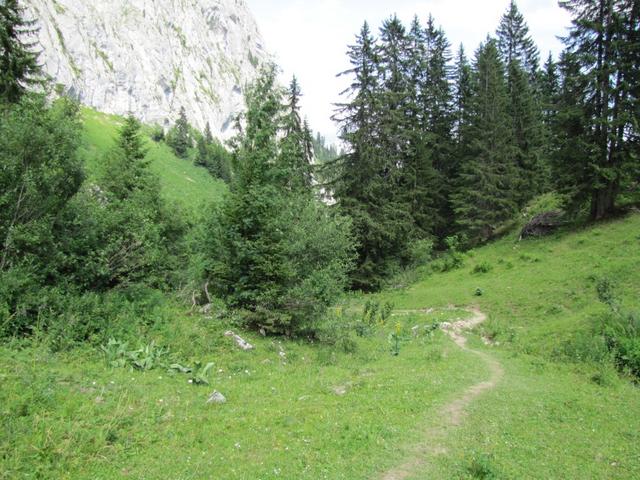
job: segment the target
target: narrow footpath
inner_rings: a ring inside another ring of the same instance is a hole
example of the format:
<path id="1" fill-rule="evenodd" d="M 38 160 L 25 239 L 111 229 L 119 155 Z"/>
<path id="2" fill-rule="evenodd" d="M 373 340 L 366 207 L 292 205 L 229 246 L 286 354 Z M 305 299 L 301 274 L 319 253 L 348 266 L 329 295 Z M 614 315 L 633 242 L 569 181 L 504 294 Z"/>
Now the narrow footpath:
<path id="1" fill-rule="evenodd" d="M 382 480 L 403 480 L 419 473 L 424 466 L 428 465 L 433 457 L 448 453 L 443 445 L 449 431 L 461 425 L 466 415 L 466 408 L 481 395 L 495 387 L 504 375 L 504 370 L 499 361 L 489 354 L 468 347 L 466 338 L 463 333 L 468 330 L 472 329 L 486 320 L 486 315 L 478 309 L 474 308 L 467 311 L 473 315 L 470 319 L 445 324 L 441 327 L 452 339 L 458 347 L 477 356 L 489 367 L 490 373 L 489 379 L 473 385 L 466 390 L 459 396 L 441 407 L 437 414 L 438 420 L 437 424 L 425 430 L 422 441 L 411 448 L 409 458 L 402 464 L 381 475 Z"/>

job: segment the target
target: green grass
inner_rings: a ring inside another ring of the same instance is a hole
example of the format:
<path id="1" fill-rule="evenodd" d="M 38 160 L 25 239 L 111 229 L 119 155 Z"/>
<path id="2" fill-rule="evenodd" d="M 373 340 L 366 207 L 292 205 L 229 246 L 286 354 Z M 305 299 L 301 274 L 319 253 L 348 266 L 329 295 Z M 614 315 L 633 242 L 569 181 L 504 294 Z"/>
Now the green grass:
<path id="1" fill-rule="evenodd" d="M 550 356 L 567 340 L 590 325 L 596 315 L 607 309 L 597 301 L 596 286 L 598 279 L 608 277 L 615 283 L 625 305 L 629 308 L 640 308 L 640 215 L 634 214 L 623 219 L 590 226 L 574 233 L 561 233 L 549 238 L 519 242 L 511 236 L 466 255 L 464 267 L 450 272 L 428 275 L 408 288 L 387 292 L 375 298 L 393 302 L 396 308 L 404 309 L 477 304 L 490 316 L 485 329 L 498 340 L 522 352 Z M 475 266 L 485 264 L 491 267 L 489 273 L 474 273 Z M 479 287 L 483 293 L 482 297 L 474 295 Z"/>
<path id="2" fill-rule="evenodd" d="M 90 349 L 52 355 L 46 348 L 0 349 L 0 409 L 3 417 L 0 438 L 0 475 L 2 479 L 31 478 L 108 479 L 125 477 L 155 479 L 251 478 L 326 479 L 370 478 L 375 471 L 393 464 L 397 445 L 418 438 L 416 426 L 426 421 L 433 410 L 486 371 L 483 365 L 471 362 L 470 355 L 454 347 L 442 334 L 415 339 L 403 346 L 400 357 L 391 356 L 385 329 L 370 337 L 357 339 L 358 351 L 350 354 L 336 348 L 291 342 L 281 342 L 287 358 L 281 359 L 279 341 L 248 335 L 256 350 L 242 353 L 223 334 L 226 326 L 215 320 L 180 316 L 177 311 L 175 323 L 156 327 L 149 335 L 162 345 L 170 345 L 174 361 L 189 364 L 195 359 L 215 363 L 208 388 L 189 385 L 187 375 L 169 373 L 163 368 L 144 373 L 109 367 L 96 351 Z M 223 405 L 206 405 L 206 401 L 213 388 L 223 392 L 229 401 Z M 402 317 L 407 328 L 423 321 L 417 317 Z M 341 396 L 334 391 L 341 387 L 347 392 Z"/>
<path id="3" fill-rule="evenodd" d="M 195 166 L 191 160 L 177 158 L 170 149 L 163 143 L 155 143 L 147 136 L 148 159 L 150 160 L 150 168 L 160 178 L 162 193 L 167 201 L 178 205 L 190 212 L 196 212 L 206 204 L 221 199 L 227 189 L 224 182 L 214 179 L 204 168 Z M 82 150 L 82 154 L 86 161 L 89 179 L 96 178 L 100 173 L 105 154 L 113 145 L 123 121 L 121 117 L 105 114 L 83 107 L 81 112 L 84 125 L 84 140 Z"/>
<path id="4" fill-rule="evenodd" d="M 446 273 L 426 273 L 412 286 L 370 297 L 351 297 L 335 315 L 357 315 L 365 300 L 393 301 L 399 313 L 367 337 L 351 336 L 357 348 L 349 354 L 341 347 L 280 340 L 242 333 L 257 349 L 240 352 L 223 333 L 232 326 L 228 320 L 186 314 L 186 306 L 168 306 L 162 321 L 141 333 L 140 343 L 156 342 L 171 349 L 165 363 L 193 364 L 196 360 L 215 363 L 208 386 L 191 386 L 187 375 L 170 373 L 164 367 L 146 372 L 108 366 L 99 349 L 87 347 L 53 354 L 45 341 L 0 346 L 0 479 L 44 478 L 85 479 L 141 478 L 150 479 L 373 479 L 415 454 L 413 446 L 430 442 L 423 432 L 440 421 L 441 407 L 489 376 L 489 368 L 472 353 L 460 350 L 443 333 L 412 338 L 411 327 L 460 318 L 462 311 L 448 307 L 478 305 L 490 318 L 479 330 L 500 344 L 488 347 L 471 334 L 470 346 L 495 356 L 506 370 L 497 387 L 473 401 L 461 426 L 447 429 L 439 454 L 413 474 L 413 479 L 492 478 L 509 479 L 640 478 L 640 390 L 605 364 L 584 363 L 561 355 L 563 344 L 589 328 L 604 308 L 596 299 L 596 279 L 606 276 L 616 282 L 626 308 L 640 307 L 640 215 L 635 215 L 545 239 L 518 243 L 511 236 L 466 255 L 464 268 Z M 399 321 L 406 336 L 399 357 L 391 355 L 387 336 Z M 225 405 L 206 405 L 206 399 L 215 388 L 229 399 Z M 399 311 L 436 307 L 428 315 Z M 490 265 L 485 273 L 477 272 L 476 265 Z"/>
<path id="5" fill-rule="evenodd" d="M 540 478 L 611 478 L 630 479 L 640 477 L 640 390 L 628 380 L 619 378 L 610 365 L 583 363 L 563 355 L 564 346 L 589 330 L 606 307 L 598 303 L 595 286 L 598 279 L 606 277 L 614 281 L 626 308 L 638 309 L 640 305 L 640 215 L 634 214 L 623 219 L 591 226 L 574 233 L 561 233 L 551 238 L 521 242 L 509 237 L 471 253 L 463 268 L 448 273 L 427 275 L 408 289 L 388 292 L 375 296 L 382 301 L 393 301 L 398 309 L 477 304 L 489 315 L 489 322 L 478 329 L 499 343 L 498 347 L 485 347 L 477 340 L 474 347 L 492 352 L 504 365 L 506 373 L 499 386 L 471 406 L 469 416 L 461 429 L 453 430 L 444 446 L 448 452 L 410 478 Z M 474 273 L 475 267 L 484 263 L 492 267 L 488 273 Z M 475 296 L 476 288 L 482 288 L 483 296 Z"/>

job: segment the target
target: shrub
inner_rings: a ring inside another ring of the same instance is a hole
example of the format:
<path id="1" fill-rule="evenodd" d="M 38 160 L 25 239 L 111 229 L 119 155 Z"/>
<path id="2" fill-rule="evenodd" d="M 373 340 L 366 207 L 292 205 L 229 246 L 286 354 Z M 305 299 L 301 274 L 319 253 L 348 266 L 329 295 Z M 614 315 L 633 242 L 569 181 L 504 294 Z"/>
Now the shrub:
<path id="1" fill-rule="evenodd" d="M 434 244 L 432 240 L 428 239 L 422 239 L 414 242 L 410 245 L 409 249 L 410 267 L 414 267 L 413 268 L 425 265 L 430 262 L 433 256 L 433 250 Z"/>
<path id="2" fill-rule="evenodd" d="M 467 474 L 473 479 L 486 480 L 493 480 L 499 478 L 496 467 L 494 466 L 492 456 L 485 454 L 474 454 L 472 457 L 466 470 Z"/>
<path id="3" fill-rule="evenodd" d="M 601 325 L 601 329 L 607 347 L 612 354 L 616 367 L 622 372 L 629 373 L 637 378 L 640 378 L 640 315 L 636 312 L 621 312 L 612 310 L 609 314 L 603 316 Z"/>
<path id="4" fill-rule="evenodd" d="M 445 243 L 447 247 L 447 252 L 434 263 L 434 268 L 436 271 L 445 272 L 461 268 L 464 264 L 464 254 L 459 250 L 461 243 L 459 236 L 452 236 L 445 239 Z"/>
<path id="5" fill-rule="evenodd" d="M 217 292 L 230 306 L 244 311 L 243 322 L 247 326 L 264 329 L 271 333 L 302 336 L 313 336 L 319 321 L 348 284 L 347 274 L 352 265 L 353 251 L 350 223 L 346 218 L 334 215 L 312 198 L 286 199 L 269 190 L 258 193 L 254 190 L 246 195 L 232 194 L 223 208 L 210 222 L 205 247 L 209 264 L 208 273 Z"/>
<path id="6" fill-rule="evenodd" d="M 568 199 L 567 196 L 553 192 L 551 193 L 545 193 L 534 198 L 528 203 L 523 212 L 522 216 L 526 222 L 538 215 L 546 212 L 555 211 L 563 211 L 567 204 Z"/>
<path id="7" fill-rule="evenodd" d="M 159 125 L 153 125 L 151 128 L 150 133 L 150 137 L 153 141 L 157 143 L 161 142 L 165 140 L 165 133 L 164 128 Z"/>
<path id="8" fill-rule="evenodd" d="M 485 261 L 481 263 L 476 265 L 475 266 L 472 271 L 473 274 L 482 274 L 489 273 L 493 268 L 491 264 Z"/>

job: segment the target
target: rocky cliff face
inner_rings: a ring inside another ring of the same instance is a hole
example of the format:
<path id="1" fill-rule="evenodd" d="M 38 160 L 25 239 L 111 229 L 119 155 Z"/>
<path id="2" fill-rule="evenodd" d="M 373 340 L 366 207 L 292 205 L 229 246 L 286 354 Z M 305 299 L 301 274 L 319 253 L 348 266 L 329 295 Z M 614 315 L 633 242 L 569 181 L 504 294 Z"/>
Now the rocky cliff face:
<path id="1" fill-rule="evenodd" d="M 202 130 L 208 121 L 215 135 L 226 137 L 233 132 L 233 117 L 243 108 L 243 91 L 247 83 L 254 79 L 259 68 L 268 58 L 255 21 L 243 0 L 22 0 L 29 14 L 40 23 L 39 39 L 43 49 L 41 59 L 47 72 L 61 88 L 87 105 L 108 113 L 123 114 L 131 112 L 145 122 L 167 126 L 174 121 L 181 107 L 185 108 L 191 123 Z"/>

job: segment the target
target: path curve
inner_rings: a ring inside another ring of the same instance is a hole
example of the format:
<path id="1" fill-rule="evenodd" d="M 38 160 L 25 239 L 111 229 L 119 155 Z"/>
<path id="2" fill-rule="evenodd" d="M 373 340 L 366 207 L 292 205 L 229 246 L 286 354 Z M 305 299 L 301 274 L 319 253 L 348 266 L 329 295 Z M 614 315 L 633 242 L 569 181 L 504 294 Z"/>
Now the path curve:
<path id="1" fill-rule="evenodd" d="M 402 480 L 419 472 L 419 468 L 426 466 L 432 458 L 447 453 L 443 445 L 448 430 L 460 426 L 466 414 L 465 409 L 476 399 L 485 392 L 494 388 L 498 383 L 504 374 L 503 366 L 491 355 L 468 347 L 466 338 L 463 334 L 464 331 L 472 329 L 486 320 L 486 315 L 476 308 L 465 310 L 472 314 L 471 318 L 450 323 L 444 323 L 441 327 L 460 348 L 477 356 L 490 368 L 490 378 L 474 385 L 465 390 L 462 395 L 441 407 L 438 413 L 439 423 L 427 429 L 424 433 L 424 439 L 410 450 L 410 458 L 400 465 L 388 471 L 381 476 L 382 480 Z M 424 309 L 416 312 L 424 312 Z"/>

